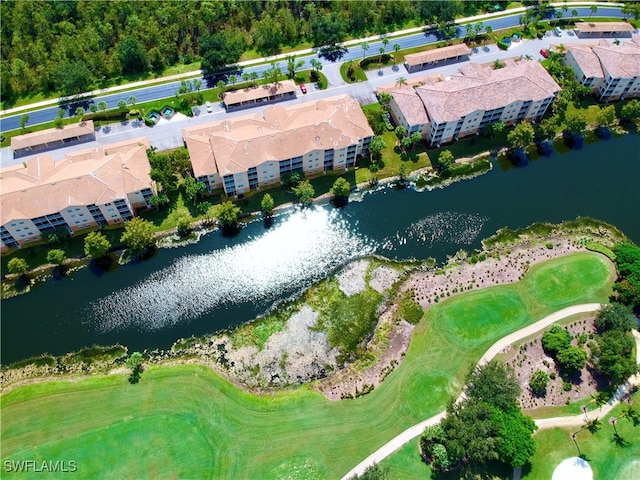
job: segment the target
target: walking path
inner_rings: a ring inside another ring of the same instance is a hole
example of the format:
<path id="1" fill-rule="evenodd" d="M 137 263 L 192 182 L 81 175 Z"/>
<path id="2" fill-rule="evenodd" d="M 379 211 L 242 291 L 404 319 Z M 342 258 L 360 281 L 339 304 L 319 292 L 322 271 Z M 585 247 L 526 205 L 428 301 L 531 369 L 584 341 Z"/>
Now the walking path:
<path id="1" fill-rule="evenodd" d="M 536 333 L 566 317 L 576 314 L 594 312 L 601 308 L 601 304 L 592 303 L 572 306 L 550 314 L 537 322 L 502 338 L 489 348 L 479 361 L 478 366 L 486 363 L 507 347 L 519 340 Z M 375 464 L 380 462 L 404 445 L 421 434 L 427 426 L 438 424 L 444 417 L 447 412 L 443 411 L 434 416 L 415 425 L 406 430 L 384 445 L 343 476 L 341 480 L 347 480 L 356 475 L 362 475 L 366 469 Z M 581 414 L 575 416 L 551 418 L 536 420 L 536 425 L 541 429 L 569 426 L 584 426 L 584 418 Z M 610 400 L 609 404 L 601 408 L 599 416 L 605 416 L 620 401 L 631 384 L 640 385 L 640 373 L 630 378 L 627 385 L 621 386 L 615 396 Z M 640 364 L 640 334 L 634 329 L 633 334 L 637 344 L 637 360 Z M 457 402 L 463 397 L 462 392 Z M 518 477 L 514 471 L 514 479 Z"/>

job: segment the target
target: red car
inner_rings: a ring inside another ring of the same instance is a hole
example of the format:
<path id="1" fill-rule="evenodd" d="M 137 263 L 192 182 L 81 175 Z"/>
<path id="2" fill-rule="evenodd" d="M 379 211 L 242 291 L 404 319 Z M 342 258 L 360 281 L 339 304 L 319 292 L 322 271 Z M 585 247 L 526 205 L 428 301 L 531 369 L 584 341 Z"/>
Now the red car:
<path id="1" fill-rule="evenodd" d="M 546 49 L 542 49 L 541 48 L 540 53 L 544 58 L 549 58 L 549 51 Z"/>
<path id="2" fill-rule="evenodd" d="M 300 90 L 301 90 L 303 94 L 307 94 L 307 89 L 305 84 L 300 84 Z"/>

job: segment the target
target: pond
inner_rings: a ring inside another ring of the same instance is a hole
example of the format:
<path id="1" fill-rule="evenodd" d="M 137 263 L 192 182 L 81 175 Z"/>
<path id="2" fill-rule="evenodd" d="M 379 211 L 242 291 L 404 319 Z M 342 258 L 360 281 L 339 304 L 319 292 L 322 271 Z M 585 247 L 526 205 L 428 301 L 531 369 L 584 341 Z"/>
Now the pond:
<path id="1" fill-rule="evenodd" d="M 216 231 L 205 236 L 198 244 L 165 250 L 149 260 L 100 273 L 85 268 L 64 279 L 44 281 L 29 294 L 2 301 L 2 364 L 46 352 L 57 355 L 95 344 L 106 345 L 119 342 L 134 350 L 167 348 L 178 338 L 212 332 L 251 320 L 282 300 L 291 297 L 356 257 L 373 254 L 399 259 L 436 257 L 441 262 L 461 248 L 469 250 L 480 246 L 480 240 L 502 227 L 520 228 L 536 221 L 560 222 L 587 215 L 616 225 L 636 242 L 640 242 L 640 160 L 640 136 L 630 135 L 585 146 L 581 150 L 541 157 L 520 169 L 496 162 L 492 171 L 483 176 L 429 192 L 399 191 L 389 187 L 364 195 L 339 211 L 328 205 L 304 211 L 292 210 L 279 215 L 269 230 L 258 220 L 250 223 L 233 239 L 224 238 Z"/>

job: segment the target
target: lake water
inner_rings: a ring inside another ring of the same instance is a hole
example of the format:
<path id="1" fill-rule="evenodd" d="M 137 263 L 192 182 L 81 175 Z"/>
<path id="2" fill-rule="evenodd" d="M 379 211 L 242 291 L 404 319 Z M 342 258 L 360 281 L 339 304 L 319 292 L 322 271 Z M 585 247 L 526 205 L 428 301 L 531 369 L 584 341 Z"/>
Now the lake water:
<path id="1" fill-rule="evenodd" d="M 2 301 L 1 363 L 7 363 L 45 352 L 57 355 L 92 345 L 124 344 L 132 350 L 167 348 L 178 338 L 203 334 L 245 322 L 267 311 L 276 301 L 287 298 L 323 278 L 354 258 L 373 253 L 397 259 L 434 257 L 441 261 L 461 248 L 469 250 L 480 246 L 480 241 L 502 227 L 520 228 L 537 221 L 559 222 L 587 215 L 616 225 L 634 241 L 640 244 L 640 136 L 631 135 L 595 143 L 577 151 L 542 157 L 521 168 L 507 167 L 495 161 L 493 170 L 486 175 L 429 192 L 399 191 L 389 187 L 363 196 L 339 211 L 329 205 L 279 215 L 270 229 L 265 229 L 261 220 L 249 224 L 233 239 L 224 238 L 217 232 L 208 233 L 198 244 L 164 250 L 145 262 L 127 265 L 99 275 L 86 268 L 67 277 L 42 283 L 28 294 Z"/>

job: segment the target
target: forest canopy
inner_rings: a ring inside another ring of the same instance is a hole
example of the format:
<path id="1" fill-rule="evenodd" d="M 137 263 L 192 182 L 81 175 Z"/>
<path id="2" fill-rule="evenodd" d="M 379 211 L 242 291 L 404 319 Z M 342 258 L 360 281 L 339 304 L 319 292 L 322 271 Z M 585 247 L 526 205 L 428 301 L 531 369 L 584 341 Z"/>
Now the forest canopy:
<path id="1" fill-rule="evenodd" d="M 293 47 L 305 43 L 338 43 L 348 38 L 368 34 L 382 34 L 407 25 L 413 21 L 419 24 L 448 22 L 460 15 L 471 15 L 491 10 L 499 2 L 504 9 L 506 2 L 484 1 L 399 1 L 395 0 L 331 1 L 289 0 L 251 1 L 215 0 L 182 2 L 174 1 L 102 1 L 23 0 L 0 2 L 0 14 L 2 19 L 0 76 L 3 101 L 40 92 L 71 96 L 106 84 L 109 80 L 128 74 L 162 71 L 166 66 L 203 60 L 208 70 L 216 70 L 227 64 L 237 62 L 245 50 L 254 48 L 261 55 L 277 53 L 285 46 Z M 227 42 L 220 55 L 211 52 L 211 46 L 219 46 L 221 42 Z"/>

